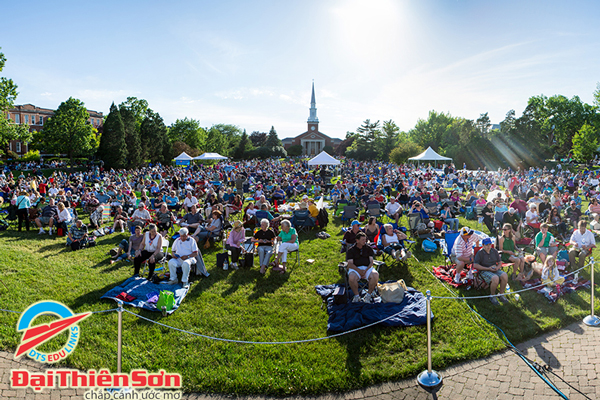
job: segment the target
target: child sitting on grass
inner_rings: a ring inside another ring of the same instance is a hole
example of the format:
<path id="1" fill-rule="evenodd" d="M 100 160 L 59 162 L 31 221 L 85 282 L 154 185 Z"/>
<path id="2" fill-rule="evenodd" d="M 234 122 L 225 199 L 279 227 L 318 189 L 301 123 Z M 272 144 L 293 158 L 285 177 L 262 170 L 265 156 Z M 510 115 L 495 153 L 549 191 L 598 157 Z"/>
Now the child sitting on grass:
<path id="1" fill-rule="evenodd" d="M 548 287 L 553 287 L 564 283 L 564 278 L 560 276 L 556 262 L 556 258 L 549 255 L 546 259 L 543 267 L 541 276 L 542 282 Z"/>

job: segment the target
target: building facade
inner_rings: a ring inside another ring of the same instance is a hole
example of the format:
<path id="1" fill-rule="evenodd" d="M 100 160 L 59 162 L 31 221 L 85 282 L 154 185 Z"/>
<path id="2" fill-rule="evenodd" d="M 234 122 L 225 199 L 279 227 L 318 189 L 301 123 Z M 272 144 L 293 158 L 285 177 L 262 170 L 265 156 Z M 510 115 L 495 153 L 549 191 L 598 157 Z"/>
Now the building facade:
<path id="1" fill-rule="evenodd" d="M 330 146 L 335 149 L 342 139 L 332 138 L 319 131 L 319 121 L 317 117 L 317 113 L 315 95 L 314 82 L 312 86 L 311 105 L 309 112 L 309 117 L 307 121 L 307 131 L 293 138 L 286 138 L 281 141 L 286 151 L 290 146 L 297 145 L 302 145 L 302 155 L 307 156 L 313 156 L 318 154 L 323 150 L 325 146 Z"/>
<path id="2" fill-rule="evenodd" d="M 8 118 L 17 124 L 28 124 L 30 132 L 41 131 L 46 121 L 54 115 L 55 110 L 38 107 L 31 104 L 26 104 L 24 105 L 17 105 L 8 111 L 7 116 Z M 103 120 L 103 113 L 91 110 L 87 110 L 90 116 L 88 122 L 100 132 L 102 132 Z M 17 140 L 9 141 L 9 150 L 10 150 L 21 156 L 28 152 L 28 144 Z"/>

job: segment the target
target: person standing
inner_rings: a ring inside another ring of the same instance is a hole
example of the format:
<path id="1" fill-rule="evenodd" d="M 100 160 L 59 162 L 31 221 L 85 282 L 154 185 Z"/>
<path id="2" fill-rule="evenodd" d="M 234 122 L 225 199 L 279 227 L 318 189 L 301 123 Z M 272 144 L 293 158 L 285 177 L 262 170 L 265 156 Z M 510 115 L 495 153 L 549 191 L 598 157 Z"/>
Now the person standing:
<path id="1" fill-rule="evenodd" d="M 30 200 L 28 196 L 26 191 L 21 191 L 19 196 L 17 198 L 16 203 L 17 207 L 18 225 L 18 231 L 21 231 L 23 220 L 25 223 L 26 231 L 30 231 L 29 210 L 31 206 Z"/>

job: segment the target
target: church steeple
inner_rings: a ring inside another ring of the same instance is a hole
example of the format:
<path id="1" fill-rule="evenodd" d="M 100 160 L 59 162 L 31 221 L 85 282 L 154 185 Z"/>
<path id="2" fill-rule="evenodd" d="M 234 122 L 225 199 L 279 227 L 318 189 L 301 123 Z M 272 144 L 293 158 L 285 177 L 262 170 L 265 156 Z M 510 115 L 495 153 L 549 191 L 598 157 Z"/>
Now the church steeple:
<path id="1" fill-rule="evenodd" d="M 317 123 L 318 125 L 318 119 L 316 113 L 317 109 L 316 108 L 316 104 L 314 86 L 314 82 L 313 80 L 312 86 L 311 105 L 308 123 Z"/>

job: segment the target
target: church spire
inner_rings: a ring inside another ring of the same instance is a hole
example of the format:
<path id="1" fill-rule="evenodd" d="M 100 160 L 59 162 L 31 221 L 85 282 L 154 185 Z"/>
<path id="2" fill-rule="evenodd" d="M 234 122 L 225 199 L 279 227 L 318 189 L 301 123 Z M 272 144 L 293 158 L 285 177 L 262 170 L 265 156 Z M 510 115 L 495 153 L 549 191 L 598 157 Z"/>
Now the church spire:
<path id="1" fill-rule="evenodd" d="M 318 123 L 318 119 L 316 113 L 317 109 L 316 108 L 316 104 L 314 86 L 314 82 L 313 80 L 312 87 L 311 104 L 309 117 L 308 122 Z"/>

